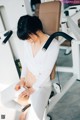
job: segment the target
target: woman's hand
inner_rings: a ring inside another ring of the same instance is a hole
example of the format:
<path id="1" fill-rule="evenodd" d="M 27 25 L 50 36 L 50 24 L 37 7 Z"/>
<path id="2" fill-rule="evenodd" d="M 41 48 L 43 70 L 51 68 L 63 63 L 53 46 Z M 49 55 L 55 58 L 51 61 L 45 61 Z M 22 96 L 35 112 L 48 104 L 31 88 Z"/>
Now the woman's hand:
<path id="1" fill-rule="evenodd" d="M 32 88 L 27 89 L 29 90 L 24 90 L 18 97 L 18 103 L 22 105 L 27 105 L 29 101 L 28 101 L 30 96 L 34 91 L 34 89 Z"/>
<path id="2" fill-rule="evenodd" d="M 19 96 L 20 98 L 24 98 L 28 96 L 29 98 L 31 94 L 35 92 L 35 91 L 32 87 L 30 88 L 29 88 L 21 93 Z"/>
<path id="3" fill-rule="evenodd" d="M 36 78 L 34 74 L 31 73 L 33 72 L 30 72 L 27 68 L 27 76 L 26 74 L 25 78 L 21 78 L 19 83 L 15 86 L 15 90 L 17 91 L 22 87 L 26 88 L 25 87 L 31 88 L 36 81 Z"/>
<path id="4" fill-rule="evenodd" d="M 20 87 L 26 87 L 27 85 L 26 80 L 25 82 L 25 78 L 21 78 L 19 83 L 15 86 L 15 90 L 18 91 L 20 89 L 22 88 Z"/>

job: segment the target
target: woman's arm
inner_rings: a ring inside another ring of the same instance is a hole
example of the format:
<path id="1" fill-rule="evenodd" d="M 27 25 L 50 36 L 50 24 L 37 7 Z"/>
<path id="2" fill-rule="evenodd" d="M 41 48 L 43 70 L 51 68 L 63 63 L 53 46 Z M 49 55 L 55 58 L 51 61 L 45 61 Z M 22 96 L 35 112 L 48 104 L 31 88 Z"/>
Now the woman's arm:
<path id="1" fill-rule="evenodd" d="M 31 87 L 35 89 L 38 89 L 41 85 L 46 83 L 48 81 L 46 81 L 48 77 L 49 77 L 54 66 L 58 56 L 59 50 L 59 45 L 57 41 L 56 41 L 54 45 L 53 43 L 53 47 L 49 50 L 45 52 L 47 52 L 47 56 L 46 57 L 44 62 L 43 60 L 43 64 L 41 64 L 42 67 L 40 71 L 37 71 L 37 76 L 35 76 L 35 72 L 33 71 L 34 72 L 27 70 L 27 74 L 25 78 L 26 84 L 26 85 Z"/>
<path id="2" fill-rule="evenodd" d="M 29 88 L 32 88 L 32 85 L 36 82 L 36 78 L 26 67 L 27 71 L 26 69 L 27 73 L 25 76 L 24 78 L 24 76 L 20 78 L 20 82 L 15 86 L 15 90 L 17 90 L 17 91 L 22 87 L 27 88 L 25 87 Z"/>
<path id="3" fill-rule="evenodd" d="M 34 90 L 35 89 L 38 89 L 41 85 L 46 83 L 48 81 L 46 81 L 48 77 L 49 77 L 54 66 L 56 62 L 58 56 L 59 50 L 59 45 L 57 41 L 55 42 L 55 46 L 52 46 L 54 47 L 49 50 L 50 51 L 46 51 L 47 53 L 47 57 L 45 58 L 45 62 L 44 60 L 42 66 L 41 64 L 42 68 L 36 79 L 36 81 L 33 85 Z M 54 45 L 54 44 L 53 43 L 53 45 Z"/>

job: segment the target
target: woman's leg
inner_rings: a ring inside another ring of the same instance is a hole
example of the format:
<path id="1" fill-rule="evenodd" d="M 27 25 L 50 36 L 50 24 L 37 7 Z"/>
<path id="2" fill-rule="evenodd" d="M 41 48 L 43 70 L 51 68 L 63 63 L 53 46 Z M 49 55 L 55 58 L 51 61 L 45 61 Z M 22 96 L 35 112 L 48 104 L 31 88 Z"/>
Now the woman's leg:
<path id="1" fill-rule="evenodd" d="M 36 92 L 33 93 L 30 98 L 31 106 L 29 109 L 29 110 L 26 116 L 26 120 L 43 120 L 43 117 L 45 109 L 47 105 L 48 101 L 51 91 L 51 87 L 49 86 L 50 87 L 46 86 L 48 87 L 41 88 Z"/>
<path id="2" fill-rule="evenodd" d="M 19 120 L 26 120 L 27 112 L 28 112 L 30 108 L 27 109 L 19 115 Z"/>
<path id="3" fill-rule="evenodd" d="M 22 112 L 19 116 L 19 120 L 26 120 L 26 114 Z"/>

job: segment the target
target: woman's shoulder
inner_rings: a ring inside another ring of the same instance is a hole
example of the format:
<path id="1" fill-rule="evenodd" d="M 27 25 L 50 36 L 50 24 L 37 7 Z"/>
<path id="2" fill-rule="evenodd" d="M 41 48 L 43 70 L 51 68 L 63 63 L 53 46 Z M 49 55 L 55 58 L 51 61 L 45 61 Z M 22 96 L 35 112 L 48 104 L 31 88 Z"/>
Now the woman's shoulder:
<path id="1" fill-rule="evenodd" d="M 29 43 L 26 39 L 24 42 L 24 48 L 28 48 L 29 47 Z"/>

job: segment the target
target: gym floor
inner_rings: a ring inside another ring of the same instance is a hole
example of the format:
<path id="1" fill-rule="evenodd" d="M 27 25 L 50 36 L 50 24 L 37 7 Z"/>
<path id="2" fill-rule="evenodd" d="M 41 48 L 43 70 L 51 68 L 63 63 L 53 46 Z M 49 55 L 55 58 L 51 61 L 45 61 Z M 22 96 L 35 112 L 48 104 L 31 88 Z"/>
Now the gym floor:
<path id="1" fill-rule="evenodd" d="M 68 91 L 55 106 L 53 109 L 50 114 L 52 116 L 52 120 L 80 120 L 80 81 L 76 81 L 73 85 Z M 65 50 L 60 50 L 59 56 L 58 58 L 57 65 L 64 66 L 72 66 L 72 61 L 71 54 L 70 54 L 66 56 L 64 54 Z M 63 87 L 65 83 L 69 80 L 72 75 L 72 73 L 59 73 L 59 71 L 56 75 L 56 77 L 54 81 L 54 82 L 58 82 L 58 77 L 59 75 L 59 80 L 62 87 Z"/>

